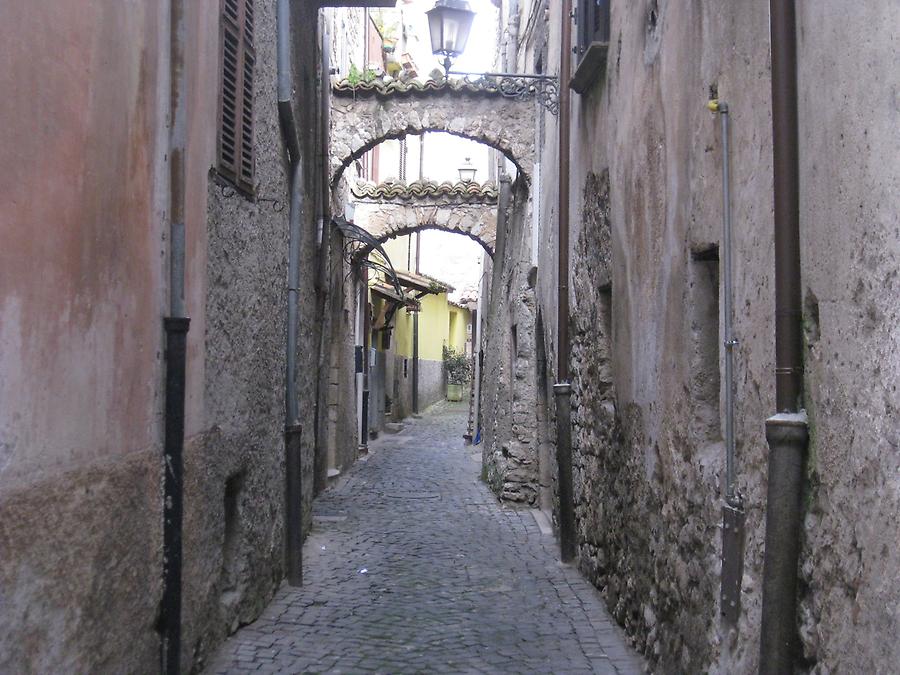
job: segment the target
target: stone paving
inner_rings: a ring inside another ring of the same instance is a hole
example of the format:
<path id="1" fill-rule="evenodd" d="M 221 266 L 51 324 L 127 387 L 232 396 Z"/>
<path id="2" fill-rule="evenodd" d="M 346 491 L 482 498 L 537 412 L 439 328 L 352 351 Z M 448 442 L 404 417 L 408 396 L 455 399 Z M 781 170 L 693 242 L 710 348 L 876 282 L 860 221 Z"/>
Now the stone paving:
<path id="1" fill-rule="evenodd" d="M 304 547 L 304 587 L 297 589 L 283 587 L 258 621 L 237 631 L 222 647 L 207 669 L 208 673 L 643 673 L 645 668 L 607 612 L 600 594 L 572 567 L 559 563 L 555 537 L 541 533 L 530 511 L 502 507 L 480 479 L 480 454 L 461 442 L 467 413 L 464 405 L 438 404 L 420 419 L 408 421 L 403 432 L 374 441 L 367 461 L 357 463 L 336 486 L 322 494 L 315 503 L 313 529 Z"/>

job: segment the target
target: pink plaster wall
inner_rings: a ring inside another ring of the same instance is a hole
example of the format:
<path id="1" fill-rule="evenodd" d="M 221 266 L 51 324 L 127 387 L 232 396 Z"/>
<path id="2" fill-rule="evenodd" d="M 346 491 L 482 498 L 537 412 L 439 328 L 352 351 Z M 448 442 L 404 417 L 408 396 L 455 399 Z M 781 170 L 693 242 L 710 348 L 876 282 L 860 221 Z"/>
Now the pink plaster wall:
<path id="1" fill-rule="evenodd" d="M 162 13 L 155 2 L 36 0 L 0 3 L 0 92 L 0 163 L 4 178 L 0 183 L 0 417 L 0 486 L 39 478 L 87 462 L 114 458 L 151 446 L 159 441 L 161 330 L 164 267 L 163 214 L 157 211 L 163 185 L 154 184 L 164 120 L 160 118 L 159 61 Z"/>

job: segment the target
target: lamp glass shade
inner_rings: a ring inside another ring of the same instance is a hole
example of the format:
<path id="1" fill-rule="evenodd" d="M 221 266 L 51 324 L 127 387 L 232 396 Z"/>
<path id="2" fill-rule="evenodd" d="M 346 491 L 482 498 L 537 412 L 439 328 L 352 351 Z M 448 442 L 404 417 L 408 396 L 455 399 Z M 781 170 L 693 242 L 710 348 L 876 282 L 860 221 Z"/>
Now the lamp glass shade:
<path id="1" fill-rule="evenodd" d="M 475 14 L 469 7 L 468 3 L 458 0 L 438 0 L 434 8 L 427 12 L 432 49 L 433 53 L 455 57 L 464 51 L 468 40 Z"/>
<path id="2" fill-rule="evenodd" d="M 470 158 L 466 158 L 465 163 L 458 168 L 459 177 L 461 182 L 474 182 L 477 169 L 471 162 Z"/>

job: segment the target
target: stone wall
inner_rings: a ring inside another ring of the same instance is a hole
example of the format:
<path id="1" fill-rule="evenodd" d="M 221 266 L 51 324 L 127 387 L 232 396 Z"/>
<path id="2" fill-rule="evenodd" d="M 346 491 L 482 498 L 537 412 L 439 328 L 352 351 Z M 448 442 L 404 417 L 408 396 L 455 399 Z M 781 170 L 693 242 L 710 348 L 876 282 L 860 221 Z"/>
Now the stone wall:
<path id="1" fill-rule="evenodd" d="M 897 199 L 900 194 L 900 71 L 895 67 L 900 51 L 894 27 L 900 20 L 900 5 L 868 0 L 850 6 L 834 1 L 799 5 L 801 232 L 805 336 L 806 394 L 811 436 L 801 572 L 800 626 L 805 658 L 822 672 L 890 672 L 900 661 L 900 641 L 884 637 L 900 635 L 900 549 L 900 424 L 898 325 L 900 318 L 900 218 Z"/>
<path id="2" fill-rule="evenodd" d="M 646 0 L 613 9 L 611 45 L 605 72 L 588 92 L 573 99 L 571 286 L 574 463 L 580 569 L 603 591 L 611 610 L 661 672 L 756 672 L 760 615 L 767 455 L 763 427 L 774 410 L 772 186 L 768 11 L 766 5 L 677 4 Z M 897 525 L 895 437 L 888 423 L 898 406 L 896 350 L 888 346 L 898 312 L 893 271 L 900 257 L 894 200 L 900 174 L 896 138 L 895 73 L 887 67 L 898 51 L 887 28 L 897 11 L 872 0 L 850 9 L 831 1 L 798 10 L 800 49 L 802 223 L 808 408 L 812 438 L 806 492 L 799 626 L 804 648 L 800 670 L 866 672 L 888 669 L 898 660 L 897 645 L 876 636 L 897 633 L 898 617 L 891 609 L 900 593 L 895 573 Z M 722 156 L 719 121 L 703 108 L 711 90 L 731 106 L 732 212 L 735 224 L 736 421 L 738 488 L 745 500 L 747 520 L 741 619 L 734 628 L 720 619 L 719 586 L 724 457 L 720 262 Z M 556 352 L 556 124 L 546 117 L 547 134 L 536 147 L 542 208 L 537 217 L 537 305 L 550 355 Z M 551 73 L 558 67 L 559 4 L 549 3 L 549 21 L 535 23 L 544 36 L 523 36 L 523 44 L 550 44 L 542 64 Z M 540 55 L 527 48 L 517 66 L 528 71 Z M 882 105 L 868 105 L 864 92 L 880 92 Z M 831 97 L 833 82 L 840 82 L 841 98 Z"/>
<path id="3" fill-rule="evenodd" d="M 138 672 L 157 667 L 159 640 L 154 628 L 161 594 L 162 544 L 162 401 L 163 335 L 161 318 L 166 309 L 164 251 L 168 181 L 166 155 L 166 54 L 168 43 L 161 2 L 114 3 L 90 0 L 77 3 L 1 3 L 0 8 L 0 81 L 8 95 L 0 112 L 0 155 L 4 168 L 4 197 L 0 202 L 0 567 L 0 672 Z"/>
<path id="4" fill-rule="evenodd" d="M 484 370 L 481 394 L 482 399 L 483 461 L 486 480 L 499 498 L 505 501 L 529 505 L 538 503 L 540 492 L 535 410 L 537 399 L 535 372 L 536 368 L 534 278 L 530 265 L 530 236 L 525 224 L 530 205 L 527 187 L 522 180 L 514 184 L 514 198 L 507 215 L 498 217 L 497 249 L 491 269 L 491 279 L 484 337 Z"/>
<path id="5" fill-rule="evenodd" d="M 187 670 L 202 667 L 208 654 L 231 632 L 257 618 L 278 587 L 283 576 L 285 367 L 287 291 L 288 209 L 276 211 L 269 202 L 254 202 L 231 190 L 213 172 L 207 177 L 205 303 L 203 314 L 204 431 L 191 436 L 185 446 L 185 490 L 182 660 Z M 287 203 L 287 180 L 276 103 L 275 11 L 271 3 L 257 4 L 255 20 L 257 37 L 254 109 L 257 193 Z M 214 49 L 218 13 L 206 11 L 201 17 Z"/>

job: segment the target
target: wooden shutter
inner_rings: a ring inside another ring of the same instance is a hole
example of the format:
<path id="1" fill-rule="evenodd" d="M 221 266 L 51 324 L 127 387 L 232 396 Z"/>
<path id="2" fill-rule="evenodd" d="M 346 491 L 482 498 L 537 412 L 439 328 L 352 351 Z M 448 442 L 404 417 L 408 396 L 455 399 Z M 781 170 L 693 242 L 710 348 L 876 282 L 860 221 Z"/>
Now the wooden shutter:
<path id="1" fill-rule="evenodd" d="M 252 195 L 255 185 L 254 127 L 253 121 L 255 52 L 253 43 L 254 35 L 254 15 L 253 0 L 222 0 L 221 42 L 222 46 L 222 74 L 219 125 L 219 146 L 218 172 L 245 193 Z"/>
<path id="2" fill-rule="evenodd" d="M 580 54 L 584 54 L 590 45 L 595 42 L 608 43 L 610 28 L 610 0 L 580 0 L 577 14 L 578 28 L 578 48 Z"/>

